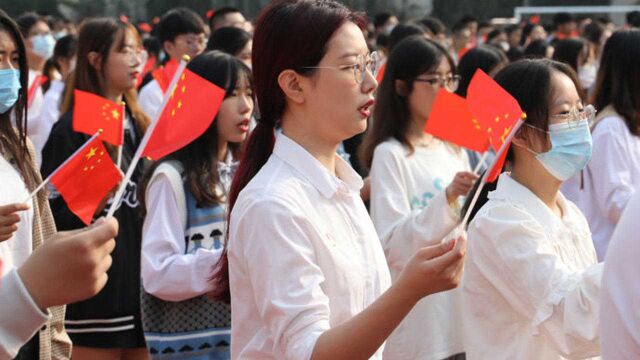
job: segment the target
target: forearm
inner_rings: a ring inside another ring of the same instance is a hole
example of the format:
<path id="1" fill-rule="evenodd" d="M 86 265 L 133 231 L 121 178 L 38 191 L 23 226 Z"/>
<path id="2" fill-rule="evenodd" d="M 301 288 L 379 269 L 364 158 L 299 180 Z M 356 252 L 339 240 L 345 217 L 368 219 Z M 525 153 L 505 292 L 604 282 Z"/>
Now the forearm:
<path id="1" fill-rule="evenodd" d="M 399 286 L 393 285 L 373 303 L 363 311 L 347 321 L 326 331 L 319 337 L 313 350 L 312 359 L 316 360 L 321 359 L 367 359 L 372 356 L 400 323 L 416 303 L 416 299 L 402 290 Z"/>

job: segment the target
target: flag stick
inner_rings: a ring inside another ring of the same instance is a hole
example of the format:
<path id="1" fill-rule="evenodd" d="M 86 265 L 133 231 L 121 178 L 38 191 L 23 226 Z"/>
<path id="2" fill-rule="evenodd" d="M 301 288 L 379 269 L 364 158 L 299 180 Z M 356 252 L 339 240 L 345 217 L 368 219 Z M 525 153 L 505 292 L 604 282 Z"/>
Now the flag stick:
<path id="1" fill-rule="evenodd" d="M 41 190 L 59 170 L 62 168 L 73 158 L 80 152 L 92 141 L 103 132 L 99 130 L 90 138 L 59 166 L 51 173 L 50 173 L 48 177 L 40 183 L 36 189 L 31 192 L 28 197 L 24 202 L 26 203 L 28 201 L 37 194 L 37 192 Z"/>
<path id="2" fill-rule="evenodd" d="M 124 140 L 125 125 L 126 117 L 126 105 L 124 101 L 121 102 L 122 108 L 122 124 L 121 143 L 118 147 L 117 154 L 117 160 L 116 165 L 119 169 L 121 168 L 122 152 L 123 152 Z"/>
<path id="3" fill-rule="evenodd" d="M 189 59 L 186 55 L 181 61 L 179 66 L 165 94 L 159 111 L 156 116 L 150 124 L 145 133 L 130 163 L 125 176 L 120 185 L 114 197 L 108 213 L 106 217 L 108 219 L 112 217 L 116 210 L 120 201 L 122 198 L 127 185 L 132 176 L 135 169 L 147 144 L 150 139 L 153 132 L 164 109 L 167 104 L 176 85 Z"/>
<path id="4" fill-rule="evenodd" d="M 479 160 L 478 163 L 473 171 L 473 173 L 477 175 L 483 164 L 484 166 L 485 164 L 485 162 L 490 150 L 488 148 L 488 150 L 484 152 L 482 156 Z"/>
<path id="5" fill-rule="evenodd" d="M 488 177 L 506 149 L 510 143 L 513 137 L 518 130 L 520 128 L 524 121 L 521 117 L 511 131 L 506 139 L 503 143 L 498 151 L 494 160 L 481 178 L 481 182 L 475 192 L 471 202 L 461 223 L 461 228 L 466 228 L 467 223 L 474 207 L 485 184 L 486 184 Z"/>

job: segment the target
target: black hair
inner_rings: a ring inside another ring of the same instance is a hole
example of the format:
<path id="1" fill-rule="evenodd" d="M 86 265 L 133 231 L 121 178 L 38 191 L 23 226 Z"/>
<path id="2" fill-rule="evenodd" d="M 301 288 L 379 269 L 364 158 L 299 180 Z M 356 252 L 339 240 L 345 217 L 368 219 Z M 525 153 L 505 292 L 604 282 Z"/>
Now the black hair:
<path id="1" fill-rule="evenodd" d="M 237 8 L 229 6 L 224 6 L 214 10 L 213 14 L 209 20 L 209 25 L 211 29 L 211 31 L 213 31 L 219 21 L 223 19 L 226 15 L 236 13 L 241 13 L 241 11 Z"/>
<path id="2" fill-rule="evenodd" d="M 587 45 L 586 41 L 580 38 L 572 38 L 570 39 L 565 39 L 557 41 L 554 46 L 555 50 L 554 49 L 553 59 L 567 64 L 571 66 L 575 70 L 573 71 L 578 71 L 578 60 L 584 49 Z"/>
<path id="3" fill-rule="evenodd" d="M 212 33 L 207 44 L 207 50 L 219 50 L 235 56 L 243 49 L 252 38 L 251 34 L 244 30 L 236 27 L 222 27 Z"/>
<path id="4" fill-rule="evenodd" d="M 161 44 L 157 37 L 151 36 L 146 38 L 142 41 L 142 43 L 144 48 L 147 52 L 149 56 L 149 57 L 153 56 L 157 59 L 159 57 L 162 45 Z"/>
<path id="5" fill-rule="evenodd" d="M 547 50 L 550 45 L 545 41 L 547 40 L 539 39 L 531 42 L 524 50 L 524 57 L 529 58 L 543 58 L 547 56 Z"/>
<path id="6" fill-rule="evenodd" d="M 639 28 L 640 26 L 640 11 L 631 11 L 626 14 L 626 23 L 630 26 L 635 28 Z"/>
<path id="7" fill-rule="evenodd" d="M 218 148 L 218 137 L 217 122 L 213 121 L 205 132 L 186 146 L 164 157 L 155 163 L 146 171 L 138 194 L 144 208 L 146 187 L 156 168 L 165 161 L 176 160 L 180 162 L 184 169 L 185 182 L 196 200 L 198 207 L 212 206 L 224 201 L 216 191 L 219 180 L 217 169 L 212 168 L 212 159 L 216 159 Z M 187 68 L 191 71 L 225 90 L 225 98 L 231 96 L 241 78 L 245 78 L 252 88 L 251 72 L 248 67 L 238 59 L 228 54 L 218 51 L 207 51 L 197 56 L 188 63 Z M 230 144 L 229 148 L 236 159 L 240 156 L 240 144 Z"/>
<path id="8" fill-rule="evenodd" d="M 410 36 L 415 35 L 424 35 L 425 31 L 425 28 L 417 24 L 408 23 L 406 24 L 400 24 L 396 25 L 389 36 L 388 47 L 389 51 L 392 51 L 395 46 L 402 40 Z"/>
<path id="9" fill-rule="evenodd" d="M 560 13 L 556 13 L 553 17 L 553 26 L 556 30 L 558 26 L 573 22 L 575 21 L 575 18 L 570 13 L 566 12 L 558 12 Z"/>
<path id="10" fill-rule="evenodd" d="M 428 17 L 425 17 L 419 21 L 422 25 L 426 27 L 428 31 L 430 31 L 433 36 L 445 33 L 446 29 L 446 27 L 443 22 L 439 19 L 435 17 L 430 16 L 426 16 Z"/>
<path id="11" fill-rule="evenodd" d="M 184 34 L 200 34 L 205 32 L 204 22 L 198 14 L 188 8 L 181 7 L 170 10 L 162 17 L 157 27 L 158 33 L 158 39 L 162 45 L 165 41 L 174 41 L 177 36 Z"/>
<path id="12" fill-rule="evenodd" d="M 572 81 L 577 89 L 579 89 L 579 83 L 575 72 L 566 64 L 547 59 L 525 59 L 508 65 L 495 76 L 494 80 L 512 96 L 517 100 L 521 108 L 527 115 L 525 122 L 532 127 L 522 126 L 514 136 L 526 139 L 540 136 L 540 132 L 530 127 L 548 131 L 549 119 L 553 90 L 552 86 L 552 75 L 558 72 L 568 76 Z M 495 190 L 498 181 L 494 182 L 486 184 L 479 195 L 478 200 L 471 212 L 470 221 L 477 212 L 487 201 L 488 192 Z M 516 160 L 512 148 L 507 151 L 506 163 L 511 164 Z M 462 210 L 462 218 L 469 209 L 472 197 L 468 196 Z M 480 183 L 480 178 L 469 193 L 475 193 Z"/>
<path id="13" fill-rule="evenodd" d="M 506 31 L 502 28 L 497 28 L 488 33 L 487 38 L 487 42 L 489 42 L 502 34 L 506 34 Z"/>
<path id="14" fill-rule="evenodd" d="M 394 15 L 388 12 L 383 12 L 376 14 L 374 17 L 373 23 L 375 28 L 377 29 L 383 26 L 388 20 L 394 16 Z"/>
<path id="15" fill-rule="evenodd" d="M 420 35 L 413 35 L 401 41 L 389 55 L 384 76 L 378 89 L 376 98 L 377 103 L 373 115 L 374 120 L 370 128 L 365 135 L 364 140 L 359 149 L 359 159 L 366 168 L 370 168 L 375 147 L 382 142 L 390 138 L 394 138 L 413 152 L 413 148 L 406 135 L 411 122 L 411 114 L 408 102 L 408 97 L 413 90 L 414 80 L 419 76 L 429 71 L 435 70 L 443 59 L 446 58 L 453 73 L 455 73 L 455 65 L 453 60 L 446 50 L 439 44 Z M 396 84 L 397 79 L 403 82 L 402 90 L 398 91 Z"/>
<path id="16" fill-rule="evenodd" d="M 583 37 L 591 43 L 600 44 L 603 35 L 605 30 L 605 26 L 601 23 L 597 21 L 593 21 L 584 28 Z"/>
<path id="17" fill-rule="evenodd" d="M 465 15 L 458 21 L 461 23 L 465 25 L 466 26 L 471 23 L 476 22 L 478 22 L 478 19 L 475 17 L 471 15 Z"/>
<path id="18" fill-rule="evenodd" d="M 495 48 L 490 46 L 481 45 L 467 51 L 460 60 L 457 69 L 461 78 L 456 94 L 466 98 L 467 89 L 471 80 L 477 69 L 481 69 L 488 74 L 497 66 L 500 64 L 506 64 L 508 60 L 505 55 Z"/>
<path id="19" fill-rule="evenodd" d="M 22 14 L 16 18 L 16 22 L 18 25 L 21 33 L 24 38 L 28 38 L 29 32 L 33 26 L 37 23 L 41 21 L 46 22 L 44 18 L 35 12 L 27 12 Z"/>

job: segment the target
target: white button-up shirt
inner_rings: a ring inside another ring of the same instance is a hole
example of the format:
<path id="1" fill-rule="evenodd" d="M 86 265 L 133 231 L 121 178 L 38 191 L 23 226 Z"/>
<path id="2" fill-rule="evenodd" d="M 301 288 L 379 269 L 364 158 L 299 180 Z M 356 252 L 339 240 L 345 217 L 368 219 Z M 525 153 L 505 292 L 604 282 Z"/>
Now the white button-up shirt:
<path id="1" fill-rule="evenodd" d="M 273 153 L 268 161 L 240 194 L 231 214 L 228 250 L 230 283 L 232 303 L 232 333 L 231 356 L 235 359 L 310 359 L 316 342 L 323 332 L 348 320 L 374 302 L 390 285 L 390 277 L 385 258 L 373 224 L 359 195 L 363 180 L 343 159 L 336 157 L 336 177 L 316 159 L 299 145 L 281 133 L 277 138 Z M 381 359 L 382 346 L 372 358 Z"/>
<path id="2" fill-rule="evenodd" d="M 465 326 L 465 348 L 468 359 L 542 359 L 587 358 L 600 354 L 598 313 L 602 264 L 598 264 L 586 220 L 576 206 L 559 194 L 559 204 L 563 212 L 562 220 L 557 216 L 533 193 L 506 174 L 502 174 L 499 179 L 497 189 L 489 194 L 489 200 L 476 215 L 468 229 L 468 250 L 462 284 Z"/>

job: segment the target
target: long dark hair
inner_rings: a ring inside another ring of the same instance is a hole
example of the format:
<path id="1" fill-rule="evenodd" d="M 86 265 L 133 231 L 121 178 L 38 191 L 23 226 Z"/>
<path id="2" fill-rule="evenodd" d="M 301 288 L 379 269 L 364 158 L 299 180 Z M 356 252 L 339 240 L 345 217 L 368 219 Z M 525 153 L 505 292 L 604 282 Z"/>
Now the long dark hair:
<path id="1" fill-rule="evenodd" d="M 131 35 L 136 37 L 138 42 L 140 41 L 137 31 L 132 25 L 110 18 L 96 18 L 85 21 L 81 26 L 78 37 L 76 69 L 70 75 L 66 85 L 61 106 L 61 115 L 72 109 L 74 101 L 73 93 L 76 89 L 104 96 L 100 79 L 104 79 L 104 71 L 111 47 L 116 42 L 118 50 L 124 47 L 126 36 Z M 133 116 L 137 128 L 144 131 L 149 123 L 149 119 L 139 106 L 137 100 L 136 89 L 134 87 L 124 93 L 124 99 Z M 99 54 L 102 62 L 101 73 L 89 63 L 89 52 L 95 52 Z M 107 143 L 108 148 L 112 147 Z"/>
<path id="2" fill-rule="evenodd" d="M 214 120 L 207 130 L 199 137 L 184 147 L 166 156 L 151 166 L 145 173 L 139 189 L 139 198 L 142 204 L 141 208 L 145 211 L 146 188 L 156 168 L 165 161 L 176 160 L 183 165 L 185 180 L 199 207 L 213 206 L 224 201 L 216 192 L 219 181 L 219 176 L 216 167 L 212 167 L 213 161 L 217 156 L 218 146 L 218 134 L 217 121 Z M 232 95 L 240 79 L 246 79 L 250 87 L 252 87 L 251 73 L 249 68 L 237 58 L 219 51 L 210 51 L 198 55 L 188 63 L 187 68 L 191 71 L 225 90 L 225 98 Z M 235 159 L 240 157 L 241 143 L 229 143 L 229 149 Z"/>
<path id="3" fill-rule="evenodd" d="M 271 155 L 274 144 L 274 129 L 285 108 L 286 98 L 278 83 L 278 77 L 283 70 L 292 69 L 303 75 L 310 75 L 315 71 L 304 67 L 317 65 L 325 55 L 330 37 L 344 24 L 350 21 L 363 28 L 365 22 L 361 15 L 355 13 L 340 3 L 330 0 L 277 0 L 270 3 L 261 13 L 256 22 L 252 56 L 253 73 L 259 110 L 258 122 L 249 139 L 239 167 L 235 175 L 229 197 L 229 215 L 232 210 L 239 193 L 259 171 Z M 214 279 L 217 291 L 212 296 L 222 299 L 230 300 L 226 247 Z"/>
<path id="4" fill-rule="evenodd" d="M 600 110 L 611 104 L 616 112 L 621 115 L 630 131 L 634 136 L 640 136 L 640 61 L 640 30 L 616 31 L 607 41 L 603 50 L 599 71 L 597 77 L 593 99 L 594 106 Z"/>
<path id="5" fill-rule="evenodd" d="M 580 38 L 571 38 L 557 41 L 554 46 L 555 50 L 554 49 L 553 60 L 565 63 L 571 66 L 575 70 L 573 71 L 578 71 L 578 61 L 585 48 L 587 45 L 586 41 Z"/>
<path id="6" fill-rule="evenodd" d="M 359 152 L 359 157 L 366 168 L 370 168 L 373 157 L 373 153 L 377 145 L 392 137 L 408 148 L 411 153 L 414 149 L 407 137 L 407 133 L 410 127 L 411 119 L 411 112 L 408 101 L 408 97 L 413 90 L 414 80 L 419 76 L 429 71 L 435 70 L 444 57 L 450 63 L 451 71 L 455 74 L 455 65 L 452 59 L 441 45 L 420 35 L 413 35 L 401 41 L 389 55 L 384 76 L 378 89 L 372 125 L 365 136 Z M 396 80 L 401 80 L 403 85 L 400 93 L 396 87 Z"/>
<path id="7" fill-rule="evenodd" d="M 7 14 L 0 10 L 0 31 L 6 31 L 13 40 L 19 55 L 20 84 L 21 88 L 18 92 L 18 98 L 15 104 L 5 112 L 0 115 L 0 143 L 2 152 L 12 156 L 16 160 L 15 163 L 26 183 L 34 183 L 36 178 L 36 171 L 33 164 L 33 160 L 28 152 L 27 141 L 27 108 L 28 70 L 24 41 L 18 26 Z M 15 130 L 10 115 L 14 111 L 15 115 Z"/>
<path id="8" fill-rule="evenodd" d="M 552 75 L 556 72 L 562 73 L 570 78 L 577 89 L 581 88 L 575 72 L 569 65 L 556 61 L 547 59 L 524 59 L 508 65 L 495 76 L 494 80 L 518 101 L 521 108 L 527 115 L 525 122 L 531 126 L 522 126 L 515 136 L 524 139 L 530 139 L 540 136 L 540 132 L 534 129 L 548 130 L 551 104 L 553 91 L 552 84 Z M 497 181 L 485 185 L 472 211 L 470 219 L 474 217 L 477 212 L 487 201 L 488 192 L 495 190 Z M 511 164 L 517 161 L 511 148 L 507 154 L 506 163 Z M 472 196 L 468 196 L 462 210 L 462 217 L 468 210 Z M 474 194 L 480 184 L 479 179 L 469 194 Z"/>
<path id="9" fill-rule="evenodd" d="M 467 90 L 470 82 L 477 69 L 481 69 L 488 74 L 497 66 L 503 63 L 507 64 L 509 61 L 501 50 L 487 45 L 480 45 L 466 52 L 460 60 L 457 70 L 461 78 L 456 94 L 466 98 Z"/>

